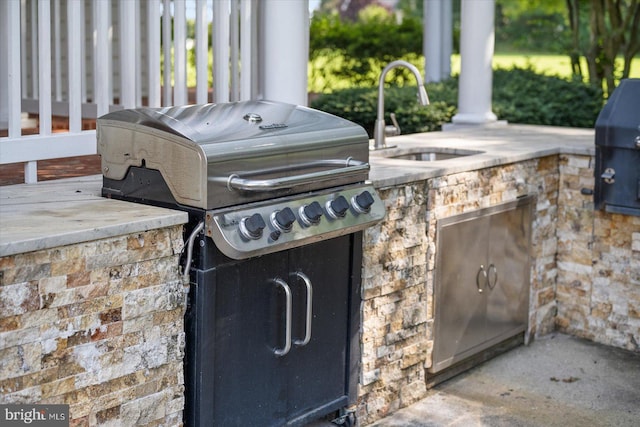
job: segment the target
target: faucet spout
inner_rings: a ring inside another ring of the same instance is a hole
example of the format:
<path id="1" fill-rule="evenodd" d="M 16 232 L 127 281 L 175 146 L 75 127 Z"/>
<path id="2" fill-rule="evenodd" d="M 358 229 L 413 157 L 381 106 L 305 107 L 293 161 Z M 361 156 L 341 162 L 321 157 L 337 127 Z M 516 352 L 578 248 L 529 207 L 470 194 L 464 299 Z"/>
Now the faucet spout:
<path id="1" fill-rule="evenodd" d="M 386 137 L 386 126 L 384 118 L 384 81 L 386 76 L 389 71 L 395 68 L 402 67 L 408 68 L 414 76 L 418 86 L 418 100 L 421 105 L 425 106 L 429 104 L 429 99 L 420 73 L 416 67 L 408 62 L 402 60 L 398 60 L 390 63 L 384 68 L 380 76 L 378 92 L 377 118 L 375 123 L 374 132 L 374 150 L 388 148 L 385 141 Z M 389 131 L 393 135 L 399 134 L 399 130 L 395 126 Z"/>

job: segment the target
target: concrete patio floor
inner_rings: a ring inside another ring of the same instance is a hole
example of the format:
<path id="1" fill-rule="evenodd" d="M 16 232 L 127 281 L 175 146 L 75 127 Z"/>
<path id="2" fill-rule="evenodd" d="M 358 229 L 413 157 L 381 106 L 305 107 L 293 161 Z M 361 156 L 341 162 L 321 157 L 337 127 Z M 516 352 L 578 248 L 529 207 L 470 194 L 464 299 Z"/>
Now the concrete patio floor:
<path id="1" fill-rule="evenodd" d="M 372 425 L 376 427 L 425 427 L 458 426 L 524 427 L 553 426 L 607 427 L 640 426 L 640 354 L 598 344 L 562 334 L 551 334 L 499 356 L 475 368 L 434 387 L 424 399 Z"/>

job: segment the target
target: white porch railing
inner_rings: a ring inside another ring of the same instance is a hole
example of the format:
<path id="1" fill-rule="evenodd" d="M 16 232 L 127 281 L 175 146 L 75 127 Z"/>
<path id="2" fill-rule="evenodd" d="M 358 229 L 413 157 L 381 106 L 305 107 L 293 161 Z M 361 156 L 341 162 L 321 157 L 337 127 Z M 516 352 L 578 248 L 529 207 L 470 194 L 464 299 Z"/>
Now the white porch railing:
<path id="1" fill-rule="evenodd" d="M 93 119 L 113 110 L 143 106 L 180 105 L 189 103 L 224 102 L 255 98 L 257 90 L 255 79 L 256 61 L 257 0 L 1 0 L 0 5 L 0 70 L 0 165 L 25 161 L 25 183 L 37 182 L 37 160 L 96 154 L 95 130 L 82 130 L 82 119 Z M 195 52 L 195 94 L 190 99 L 188 87 L 187 60 L 190 48 Z M 193 43 L 187 39 L 187 10 L 195 17 L 196 25 Z M 61 133 L 54 130 L 51 123 L 58 117 L 68 118 L 68 125 Z M 210 48 L 213 55 L 213 70 L 208 66 Z M 207 30 L 209 22 L 213 28 L 211 41 Z M 214 85 L 207 84 L 211 75 Z"/>

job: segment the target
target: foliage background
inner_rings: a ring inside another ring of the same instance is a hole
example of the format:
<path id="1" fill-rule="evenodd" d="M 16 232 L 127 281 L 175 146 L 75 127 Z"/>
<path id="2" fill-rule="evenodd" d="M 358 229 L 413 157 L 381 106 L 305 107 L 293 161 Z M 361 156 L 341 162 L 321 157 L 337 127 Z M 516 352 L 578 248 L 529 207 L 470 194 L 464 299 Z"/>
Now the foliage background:
<path id="1" fill-rule="evenodd" d="M 526 1 L 496 0 L 496 54 L 494 64 L 493 110 L 500 119 L 515 123 L 584 127 L 592 127 L 606 98 L 600 86 L 588 84 L 587 79 L 574 76 L 568 51 L 572 48 L 572 33 L 567 21 L 565 2 L 554 0 L 530 0 Z M 336 114 L 361 124 L 371 133 L 375 121 L 378 79 L 381 71 L 388 62 L 398 59 L 407 60 L 423 71 L 425 62 L 422 53 L 422 0 L 399 0 L 395 15 L 381 5 L 372 5 L 341 15 L 334 7 L 340 0 L 323 0 L 321 8 L 311 19 L 309 90 L 313 95 L 312 107 Z M 386 79 L 385 100 L 386 113 L 395 112 L 404 133 L 438 130 L 457 112 L 457 74 L 459 70 L 459 57 L 454 55 L 452 63 L 453 77 L 446 82 L 426 85 L 432 104 L 423 109 L 415 100 L 415 83 L 408 70 L 394 69 Z M 459 23 L 460 2 L 453 1 L 454 23 Z M 631 75 L 640 76 L 640 59 L 636 59 Z M 454 51 L 458 47 L 459 27 L 454 24 Z M 369 4 L 370 0 L 351 0 L 358 6 Z"/>

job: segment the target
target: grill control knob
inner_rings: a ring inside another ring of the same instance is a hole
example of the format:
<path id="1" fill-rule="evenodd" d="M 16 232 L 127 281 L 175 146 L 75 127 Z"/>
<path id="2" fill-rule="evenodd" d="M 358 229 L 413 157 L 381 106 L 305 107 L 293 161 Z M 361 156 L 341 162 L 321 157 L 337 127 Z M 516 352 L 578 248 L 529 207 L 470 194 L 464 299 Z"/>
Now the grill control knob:
<path id="1" fill-rule="evenodd" d="M 285 208 L 276 212 L 271 215 L 271 220 L 273 225 L 278 229 L 286 232 L 291 230 L 292 226 L 296 219 L 293 211 L 289 207 L 285 207 Z"/>
<path id="2" fill-rule="evenodd" d="M 332 200 L 327 202 L 325 207 L 329 216 L 335 219 L 340 218 L 345 216 L 347 211 L 349 208 L 349 204 L 344 196 L 339 196 Z"/>
<path id="3" fill-rule="evenodd" d="M 372 204 L 375 202 L 372 195 L 366 190 L 358 195 L 353 197 L 351 201 L 353 207 L 357 212 L 362 213 L 368 213 Z"/>
<path id="4" fill-rule="evenodd" d="M 262 236 L 262 232 L 266 225 L 261 215 L 257 213 L 249 217 L 245 217 L 240 221 L 239 230 L 241 235 L 247 239 L 256 240 Z"/>
<path id="5" fill-rule="evenodd" d="M 323 212 L 321 205 L 316 201 L 315 201 L 307 205 L 300 207 L 299 213 L 300 218 L 304 224 L 308 226 L 313 225 L 319 223 Z"/>

